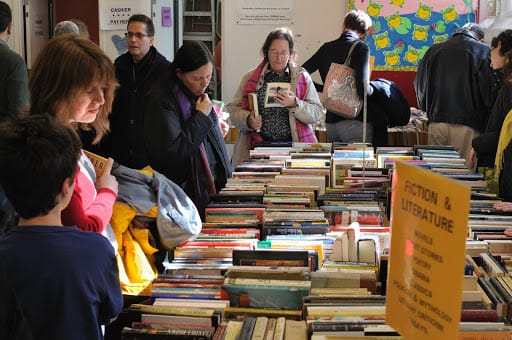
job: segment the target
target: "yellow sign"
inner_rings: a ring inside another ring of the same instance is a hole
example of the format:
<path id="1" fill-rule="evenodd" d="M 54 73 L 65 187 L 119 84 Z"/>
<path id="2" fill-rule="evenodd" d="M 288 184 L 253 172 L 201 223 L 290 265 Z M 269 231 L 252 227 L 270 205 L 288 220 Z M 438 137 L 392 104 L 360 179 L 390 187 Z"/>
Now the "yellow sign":
<path id="1" fill-rule="evenodd" d="M 458 339 L 462 293 L 462 286 L 465 258 L 465 241 L 469 209 L 470 189 L 455 181 L 401 161 L 396 161 L 396 167 L 393 176 L 392 190 L 391 243 L 387 289 L 386 322 L 406 339 Z"/>

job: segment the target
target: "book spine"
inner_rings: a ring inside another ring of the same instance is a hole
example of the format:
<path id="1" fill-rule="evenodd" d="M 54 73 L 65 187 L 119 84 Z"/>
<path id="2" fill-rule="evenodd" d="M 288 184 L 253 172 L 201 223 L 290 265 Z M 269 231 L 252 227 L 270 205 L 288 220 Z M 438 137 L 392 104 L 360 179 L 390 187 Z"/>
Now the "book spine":
<path id="1" fill-rule="evenodd" d="M 284 340 L 284 338 L 286 319 L 283 317 L 279 317 L 278 319 L 277 317 L 276 324 L 273 339 L 274 340 Z"/>
<path id="2" fill-rule="evenodd" d="M 248 317 L 243 320 L 241 328 L 236 340 L 247 340 L 251 339 L 254 329 L 256 322 L 257 317 Z"/>
<path id="3" fill-rule="evenodd" d="M 277 319 L 275 318 L 269 318 L 267 324 L 267 326 L 265 332 L 264 340 L 273 340 L 276 323 Z"/>
<path id="4" fill-rule="evenodd" d="M 468 309 L 462 309 L 461 314 L 461 322 L 498 322 L 499 320 L 498 314 L 496 310 L 492 309 L 478 309 L 474 310 Z"/>
<path id="5" fill-rule="evenodd" d="M 251 340 L 264 340 L 264 339 L 266 328 L 268 321 L 268 317 L 262 316 L 257 316 Z"/>
<path id="6" fill-rule="evenodd" d="M 193 329 L 156 328 L 142 329 L 137 329 L 129 327 L 123 327 L 121 334 L 121 339 L 131 340 L 140 339 L 168 339 L 199 340 L 207 340 L 211 339 L 212 335 L 212 331 Z"/>
<path id="7" fill-rule="evenodd" d="M 227 284 L 236 285 L 265 286 L 265 287 L 270 286 L 295 287 L 310 287 L 310 281 L 288 280 L 261 279 L 244 278 L 240 277 L 235 277 L 233 278 L 226 278 L 224 283 Z"/>
<path id="8" fill-rule="evenodd" d="M 241 329 L 242 323 L 242 321 L 234 320 L 230 320 L 226 328 L 225 335 L 223 339 L 226 340 L 236 340 Z"/>
<path id="9" fill-rule="evenodd" d="M 203 309 L 184 308 L 178 307 L 164 306 L 160 306 L 137 304 L 130 305 L 130 309 L 138 311 L 142 313 L 156 314 L 171 315 L 192 316 L 201 317 L 212 317 L 214 312 L 213 310 Z"/>

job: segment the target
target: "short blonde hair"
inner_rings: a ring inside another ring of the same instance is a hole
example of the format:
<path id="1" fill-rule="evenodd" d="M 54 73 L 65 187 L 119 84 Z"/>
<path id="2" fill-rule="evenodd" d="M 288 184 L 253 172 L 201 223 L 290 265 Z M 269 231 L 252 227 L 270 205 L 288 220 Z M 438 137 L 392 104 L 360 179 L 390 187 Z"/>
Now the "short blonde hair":
<path id="1" fill-rule="evenodd" d="M 104 96 L 105 102 L 102 106 L 99 113 L 94 122 L 84 125 L 85 129 L 94 129 L 96 133 L 93 143 L 97 143 L 109 129 L 109 123 L 108 116 L 111 111 L 114 94 L 117 84 L 113 63 L 100 47 L 91 41 L 78 35 L 70 34 L 63 34 L 50 40 L 38 56 L 31 70 L 29 79 L 30 101 L 29 114 L 40 114 L 47 113 L 54 117 L 63 124 L 70 125 L 74 100 L 80 90 L 88 88 L 94 81 L 100 81 L 104 83 Z"/>

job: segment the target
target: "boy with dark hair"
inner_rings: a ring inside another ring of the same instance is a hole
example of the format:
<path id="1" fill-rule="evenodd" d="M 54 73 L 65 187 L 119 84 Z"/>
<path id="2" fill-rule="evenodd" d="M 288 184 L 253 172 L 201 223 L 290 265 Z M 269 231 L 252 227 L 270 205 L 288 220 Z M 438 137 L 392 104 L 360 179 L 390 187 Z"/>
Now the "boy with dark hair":
<path id="1" fill-rule="evenodd" d="M 67 206 L 73 192 L 80 150 L 80 143 L 75 132 L 46 115 L 34 115 L 13 121 L 0 123 L 0 182 L 19 216 L 19 224 L 0 239 L 0 264 L 5 268 L 8 286 L 13 289 L 18 298 L 35 339 L 103 339 L 101 325 L 108 323 L 120 313 L 123 304 L 116 259 L 110 242 L 100 234 L 82 231 L 75 227 L 64 227 L 61 221 L 61 211 Z"/>

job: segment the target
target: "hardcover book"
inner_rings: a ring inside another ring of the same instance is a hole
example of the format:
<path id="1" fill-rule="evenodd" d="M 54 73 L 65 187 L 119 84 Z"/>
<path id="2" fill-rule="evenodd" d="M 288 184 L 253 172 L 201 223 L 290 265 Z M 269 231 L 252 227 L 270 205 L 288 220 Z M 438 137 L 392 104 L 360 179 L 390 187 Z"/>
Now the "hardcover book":
<path id="1" fill-rule="evenodd" d="M 255 93 L 248 93 L 248 102 L 249 110 L 253 111 L 256 117 L 260 116 L 259 115 L 259 112 L 257 94 Z"/>
<path id="2" fill-rule="evenodd" d="M 272 285 L 272 282 L 268 285 L 241 285 L 228 283 L 221 286 L 221 299 L 226 299 L 230 301 L 230 306 L 237 307 L 271 308 L 276 309 L 290 309 L 299 310 L 302 306 L 302 301 L 305 296 L 309 295 L 309 287 L 296 287 Z M 308 281 L 299 281 L 302 282 L 310 282 Z"/>

